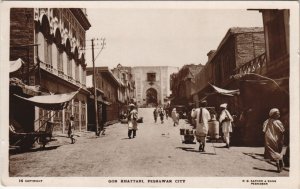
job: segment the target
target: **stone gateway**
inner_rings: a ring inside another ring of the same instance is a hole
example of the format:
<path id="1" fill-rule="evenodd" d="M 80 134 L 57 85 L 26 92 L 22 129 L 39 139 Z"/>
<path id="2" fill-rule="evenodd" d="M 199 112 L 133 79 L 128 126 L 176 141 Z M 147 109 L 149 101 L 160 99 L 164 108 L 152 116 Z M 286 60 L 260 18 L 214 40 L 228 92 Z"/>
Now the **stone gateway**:
<path id="1" fill-rule="evenodd" d="M 138 106 L 143 106 L 152 107 L 158 105 L 167 103 L 167 97 L 171 94 L 170 87 L 170 74 L 178 72 L 178 67 L 164 66 L 141 66 L 139 67 L 133 67 L 132 72 L 135 83 L 136 88 L 135 92 L 136 100 Z"/>

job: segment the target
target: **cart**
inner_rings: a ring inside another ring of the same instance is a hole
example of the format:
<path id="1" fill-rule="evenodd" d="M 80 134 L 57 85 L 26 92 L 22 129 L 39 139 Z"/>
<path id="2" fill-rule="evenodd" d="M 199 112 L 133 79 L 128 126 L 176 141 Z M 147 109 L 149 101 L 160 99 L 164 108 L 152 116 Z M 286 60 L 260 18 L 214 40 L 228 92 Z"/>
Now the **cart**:
<path id="1" fill-rule="evenodd" d="M 180 133 L 182 141 L 182 143 L 187 144 L 194 144 L 194 140 L 195 138 L 194 133 L 196 132 L 192 129 L 180 129 Z"/>
<path id="2" fill-rule="evenodd" d="M 49 120 L 57 114 L 58 110 L 62 110 L 68 107 L 70 101 L 73 99 L 80 89 L 76 90 L 78 91 L 62 94 L 49 95 L 35 96 L 28 98 L 23 97 L 16 94 L 11 94 L 11 102 L 18 100 L 18 101 L 23 102 L 23 106 L 18 107 L 11 105 L 11 108 L 16 111 L 18 109 L 24 109 L 24 111 L 29 111 L 25 108 L 28 106 L 35 106 L 46 110 L 52 110 L 56 112 L 49 117 L 50 111 L 43 117 L 47 117 L 47 120 L 42 123 L 36 130 L 33 126 L 32 129 L 25 129 L 27 125 L 23 123 L 18 121 L 12 117 L 10 119 L 9 129 L 10 129 L 9 135 L 10 149 L 28 149 L 32 147 L 35 142 L 39 143 L 43 149 L 52 139 L 52 134 L 54 123 Z M 40 121 L 40 118 L 34 121 L 35 122 Z"/>

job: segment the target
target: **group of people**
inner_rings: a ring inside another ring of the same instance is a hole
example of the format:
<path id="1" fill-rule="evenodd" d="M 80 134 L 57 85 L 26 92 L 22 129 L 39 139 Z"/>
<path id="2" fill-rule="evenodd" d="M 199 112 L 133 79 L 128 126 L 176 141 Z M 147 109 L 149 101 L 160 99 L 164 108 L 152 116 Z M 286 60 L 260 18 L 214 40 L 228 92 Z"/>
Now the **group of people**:
<path id="1" fill-rule="evenodd" d="M 272 108 L 269 113 L 269 118 L 263 124 L 262 130 L 265 135 L 265 150 L 264 155 L 265 159 L 272 160 L 276 162 L 278 172 L 281 172 L 283 168 L 283 156 L 282 152 L 284 139 L 284 135 L 285 129 L 281 121 L 279 120 L 280 116 L 280 111 L 276 108 Z M 213 114 L 211 115 L 207 109 L 207 102 L 203 100 L 200 104 L 200 108 L 193 109 L 190 116 L 196 120 L 196 133 L 195 131 L 196 138 L 199 143 L 199 151 L 204 152 L 205 150 L 206 139 L 208 132 L 208 120 L 215 120 L 216 116 Z M 227 109 L 227 104 L 225 103 L 220 105 L 221 111 L 219 118 L 219 122 L 221 126 L 223 134 L 224 140 L 228 149 L 230 148 L 230 134 L 233 130 L 232 127 L 233 117 Z"/>
<path id="2" fill-rule="evenodd" d="M 168 110 L 163 108 L 164 107 L 156 107 L 153 112 L 154 120 L 156 124 L 158 116 L 160 117 L 161 123 L 162 125 L 164 122 L 164 117 L 165 115 L 167 120 L 168 118 Z"/>
<path id="3" fill-rule="evenodd" d="M 195 132 L 196 138 L 199 143 L 199 149 L 200 153 L 205 151 L 206 140 L 208 132 L 208 121 L 216 119 L 216 115 L 212 114 L 211 116 L 210 112 L 207 109 L 207 101 L 203 100 L 200 104 L 200 108 L 194 109 L 193 109 L 190 116 L 196 120 L 196 130 Z M 220 105 L 221 111 L 219 118 L 219 122 L 220 122 L 224 138 L 224 140 L 228 149 L 230 148 L 230 134 L 232 131 L 232 125 L 233 119 L 231 115 L 227 109 L 227 104 L 225 103 Z"/>

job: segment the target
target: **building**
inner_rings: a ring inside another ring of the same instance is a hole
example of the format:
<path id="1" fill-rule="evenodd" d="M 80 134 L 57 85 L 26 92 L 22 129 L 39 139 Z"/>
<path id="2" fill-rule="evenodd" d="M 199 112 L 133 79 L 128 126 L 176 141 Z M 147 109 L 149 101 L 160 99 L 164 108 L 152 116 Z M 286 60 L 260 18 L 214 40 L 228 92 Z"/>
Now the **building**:
<path id="1" fill-rule="evenodd" d="M 67 109 L 58 112 L 50 111 L 46 111 L 40 108 L 35 107 L 30 116 L 36 130 L 47 120 L 50 119 L 56 123 L 54 130 L 65 132 L 67 121 L 71 115 L 75 115 L 75 130 L 80 131 L 87 129 L 87 99 L 90 93 L 86 87 L 86 74 L 85 53 L 81 50 L 85 48 L 86 32 L 91 26 L 88 20 L 85 9 L 75 8 L 12 8 L 10 11 L 10 60 L 14 60 L 21 58 L 25 63 L 20 79 L 28 85 L 39 86 L 42 92 L 58 94 L 66 93 L 79 90 L 79 92 L 69 105 Z M 37 123 L 33 120 L 40 120 Z"/>
<path id="2" fill-rule="evenodd" d="M 110 70 L 108 67 L 95 67 L 96 77 L 96 88 L 100 96 L 98 96 L 98 114 L 99 112 L 98 121 L 99 123 L 106 124 L 115 122 L 119 120 L 120 104 L 118 98 L 119 100 L 119 88 L 120 88 L 122 84 L 114 75 Z M 90 98 L 90 107 L 88 107 L 89 111 L 90 112 L 94 112 L 94 100 Z M 87 71 L 87 76 L 92 76 L 93 74 L 93 68 L 88 66 Z M 93 125 L 96 121 L 92 118 L 88 119 L 90 120 L 89 124 L 91 125 L 91 130 L 95 130 Z"/>
<path id="3" fill-rule="evenodd" d="M 248 77 L 244 77 L 240 83 L 240 91 L 245 95 L 241 95 L 241 100 L 246 120 L 252 120 L 245 123 L 245 128 L 244 141 L 246 142 L 258 141 L 258 143 L 263 144 L 262 137 L 261 126 L 264 120 L 268 119 L 268 114 L 270 109 L 275 107 L 279 109 L 281 113 L 281 120 L 286 128 L 285 137 L 287 146 L 289 143 L 289 68 L 289 10 L 285 9 L 281 10 L 275 9 L 261 9 L 262 16 L 264 29 L 265 43 L 266 49 L 265 53 L 251 60 L 239 67 L 236 72 L 240 75 L 248 74 Z M 264 76 L 254 83 L 253 80 L 256 79 L 251 74 L 258 74 Z M 249 91 L 259 91 L 257 94 Z M 252 82 L 247 82 L 247 80 L 252 80 Z M 268 80 L 265 78 L 271 78 Z"/>
<path id="4" fill-rule="evenodd" d="M 238 98 L 233 98 L 220 95 L 206 95 L 211 94 L 213 90 L 210 84 L 212 84 L 218 87 L 226 89 L 236 89 L 237 85 L 235 80 L 231 77 L 236 74 L 236 69 L 243 65 L 249 61 L 264 54 L 265 50 L 264 37 L 264 33 L 263 28 L 259 27 L 251 27 L 249 28 L 230 28 L 216 50 L 213 50 L 208 53 L 208 60 L 204 68 L 197 74 L 195 79 L 197 84 L 197 91 L 193 95 L 193 100 L 195 103 L 200 101 L 203 99 L 207 99 L 210 106 L 218 107 L 222 103 L 226 102 L 230 104 L 230 108 L 232 112 L 237 113 L 239 112 L 239 105 Z"/>
<path id="5" fill-rule="evenodd" d="M 158 104 L 163 104 L 167 101 L 167 97 L 171 94 L 170 85 L 170 75 L 174 73 L 178 72 L 178 68 L 169 66 L 146 66 L 144 67 L 140 66 L 138 67 L 132 67 L 132 73 L 136 89 L 135 92 L 136 102 L 138 106 L 154 106 Z"/>
<path id="6" fill-rule="evenodd" d="M 192 94 L 194 94 L 197 90 L 197 86 L 195 80 L 195 76 L 201 71 L 204 66 L 204 65 L 199 64 L 197 65 L 192 64 L 188 65 L 184 65 L 178 72 L 171 75 L 170 82 L 172 94 L 171 95 L 172 100 L 171 101 L 171 105 L 184 105 L 188 107 L 189 103 L 193 103 Z"/>
<path id="7" fill-rule="evenodd" d="M 123 85 L 122 89 L 120 92 L 119 99 L 123 100 L 122 101 L 122 103 L 124 103 L 128 105 L 130 103 L 134 103 L 135 101 L 135 84 L 133 78 L 132 72 L 132 68 L 123 66 L 120 64 L 118 64 L 117 67 L 112 69 L 112 73 L 116 76 Z"/>

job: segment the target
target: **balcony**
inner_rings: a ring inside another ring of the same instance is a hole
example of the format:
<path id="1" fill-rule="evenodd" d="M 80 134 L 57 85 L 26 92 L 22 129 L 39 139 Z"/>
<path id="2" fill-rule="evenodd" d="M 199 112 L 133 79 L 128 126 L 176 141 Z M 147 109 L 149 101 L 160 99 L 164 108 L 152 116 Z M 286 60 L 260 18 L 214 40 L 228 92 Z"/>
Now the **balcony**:
<path id="1" fill-rule="evenodd" d="M 263 74 L 265 71 L 267 65 L 266 64 L 266 56 L 264 52 L 263 54 L 262 54 L 241 66 L 235 70 L 236 72 L 236 74 L 256 73 Z"/>
<path id="2" fill-rule="evenodd" d="M 40 62 L 40 68 L 61 78 L 64 80 L 69 82 L 79 87 L 86 88 L 86 85 L 81 83 L 79 82 L 81 81 L 76 80 L 72 77 L 63 73 L 63 71 L 55 69 L 52 65 L 45 63 L 41 61 Z"/>

